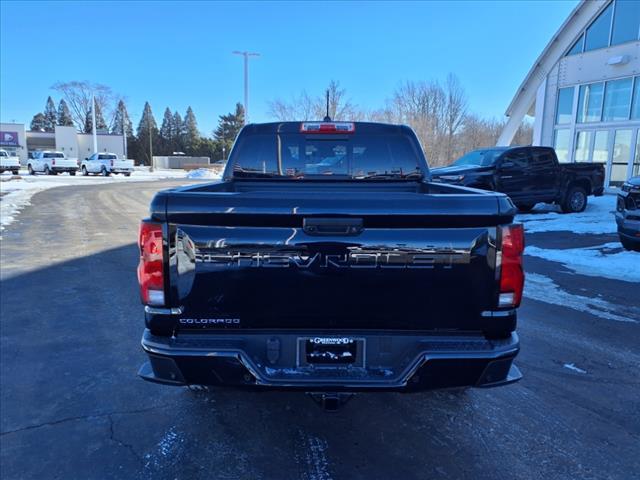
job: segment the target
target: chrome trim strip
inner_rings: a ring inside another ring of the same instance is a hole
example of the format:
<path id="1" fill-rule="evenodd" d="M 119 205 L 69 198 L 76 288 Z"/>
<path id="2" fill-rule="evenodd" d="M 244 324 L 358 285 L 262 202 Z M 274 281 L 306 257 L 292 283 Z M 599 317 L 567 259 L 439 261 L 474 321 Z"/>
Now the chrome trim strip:
<path id="1" fill-rule="evenodd" d="M 502 318 L 512 316 L 516 314 L 516 310 L 514 309 L 509 309 L 511 310 L 499 311 L 485 311 L 481 312 L 481 317 L 486 318 Z"/>
<path id="2" fill-rule="evenodd" d="M 145 304 L 144 309 L 145 313 L 151 314 L 162 315 L 178 315 L 182 314 L 184 310 L 183 307 L 171 308 L 164 308 L 152 307 Z"/>

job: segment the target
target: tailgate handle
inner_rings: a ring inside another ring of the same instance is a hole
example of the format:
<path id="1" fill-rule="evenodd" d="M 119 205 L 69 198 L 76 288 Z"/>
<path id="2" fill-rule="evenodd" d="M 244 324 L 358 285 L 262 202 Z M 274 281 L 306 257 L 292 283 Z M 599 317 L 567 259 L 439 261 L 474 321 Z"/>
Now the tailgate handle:
<path id="1" fill-rule="evenodd" d="M 363 230 L 363 222 L 362 218 L 304 218 L 303 225 L 304 232 L 310 235 L 326 236 L 337 235 L 359 235 Z"/>

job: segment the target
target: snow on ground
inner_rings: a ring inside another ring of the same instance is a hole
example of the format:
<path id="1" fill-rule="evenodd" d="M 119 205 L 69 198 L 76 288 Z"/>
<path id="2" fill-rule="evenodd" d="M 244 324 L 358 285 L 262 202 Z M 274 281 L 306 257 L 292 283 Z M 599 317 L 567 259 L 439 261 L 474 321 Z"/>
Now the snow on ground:
<path id="1" fill-rule="evenodd" d="M 563 290 L 550 278 L 541 274 L 531 273 L 526 274 L 524 297 L 547 303 L 562 306 L 610 320 L 623 322 L 638 323 L 640 318 L 640 309 L 632 307 L 622 307 L 618 305 L 610 303 L 599 296 L 591 297 L 573 294 Z"/>
<path id="2" fill-rule="evenodd" d="M 640 283 L 640 253 L 622 250 L 621 243 L 613 242 L 598 246 L 582 248 L 560 249 L 545 249 L 534 246 L 526 247 L 525 254 L 560 263 L 566 268 L 577 274 Z"/>
<path id="3" fill-rule="evenodd" d="M 0 175 L 0 231 L 13 222 L 21 209 L 30 204 L 31 197 L 38 192 L 51 188 L 74 185 L 90 185 L 108 183 L 147 181 L 152 181 L 171 178 L 192 178 L 209 180 L 220 178 L 220 174 L 206 169 L 200 169 L 190 172 L 183 170 L 158 170 L 151 172 L 146 167 L 137 167 L 129 178 L 122 175 L 112 175 L 108 177 L 74 175 L 64 174 L 52 176 L 39 175 L 31 176 L 25 171 L 21 171 L 18 177 L 8 174 Z"/>
<path id="4" fill-rule="evenodd" d="M 215 171 L 211 169 L 204 168 L 200 168 L 187 173 L 187 178 L 194 179 L 220 179 L 221 173 Z"/>
<path id="5" fill-rule="evenodd" d="M 616 195 L 606 195 L 599 197 L 589 196 L 587 206 L 584 212 L 572 214 L 562 214 L 556 205 L 538 204 L 532 213 L 516 215 L 516 221 L 524 224 L 526 233 L 562 231 L 570 231 L 577 234 L 602 234 L 615 233 L 617 229 L 613 213 L 616 207 Z"/>

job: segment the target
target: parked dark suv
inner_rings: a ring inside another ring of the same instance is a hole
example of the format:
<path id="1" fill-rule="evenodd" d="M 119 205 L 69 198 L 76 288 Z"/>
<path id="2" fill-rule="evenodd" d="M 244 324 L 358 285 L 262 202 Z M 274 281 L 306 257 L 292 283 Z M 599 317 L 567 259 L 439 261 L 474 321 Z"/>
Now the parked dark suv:
<path id="1" fill-rule="evenodd" d="M 618 196 L 615 216 L 618 227 L 618 232 L 621 243 L 625 249 L 640 251 L 640 176 L 635 176 L 624 183 Z"/>
<path id="2" fill-rule="evenodd" d="M 559 164 L 554 148 L 546 147 L 524 146 L 526 147 L 494 147 L 472 151 L 463 156 L 447 167 L 432 169 L 433 180 L 506 193 L 521 211 L 530 211 L 536 203 L 542 202 L 559 204 L 565 213 L 581 212 L 586 208 L 588 195 L 603 195 L 604 165 L 596 163 L 581 163 Z"/>

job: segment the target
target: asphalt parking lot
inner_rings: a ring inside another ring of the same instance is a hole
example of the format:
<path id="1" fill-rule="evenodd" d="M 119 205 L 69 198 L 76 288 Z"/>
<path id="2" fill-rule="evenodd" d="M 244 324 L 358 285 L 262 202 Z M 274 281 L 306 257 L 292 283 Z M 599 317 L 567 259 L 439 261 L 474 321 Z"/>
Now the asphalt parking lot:
<path id="1" fill-rule="evenodd" d="M 638 479 L 640 462 L 640 286 L 631 282 L 572 274 L 557 263 L 535 257 L 525 257 L 527 272 L 549 277 L 563 290 L 580 296 L 601 295 L 623 321 L 612 320 L 566 306 L 525 298 L 518 321 L 522 350 L 517 362 L 525 378 L 515 385 L 491 390 L 471 390 L 465 393 L 437 392 L 410 395 L 372 394 L 357 396 L 336 414 L 324 413 L 304 394 L 233 391 L 197 392 L 145 383 L 135 375 L 145 356 L 138 345 L 144 324 L 135 275 L 137 227 L 155 190 L 186 183 L 182 180 L 54 188 L 37 194 L 12 225 L 2 232 L 1 264 L 0 379 L 0 476 L 4 479 L 127 479 L 150 478 L 185 479 L 493 479 Z M 568 248 L 578 243 L 595 245 L 617 241 L 614 235 L 579 236 L 566 232 L 529 234 L 527 243 L 541 247 Z"/>

